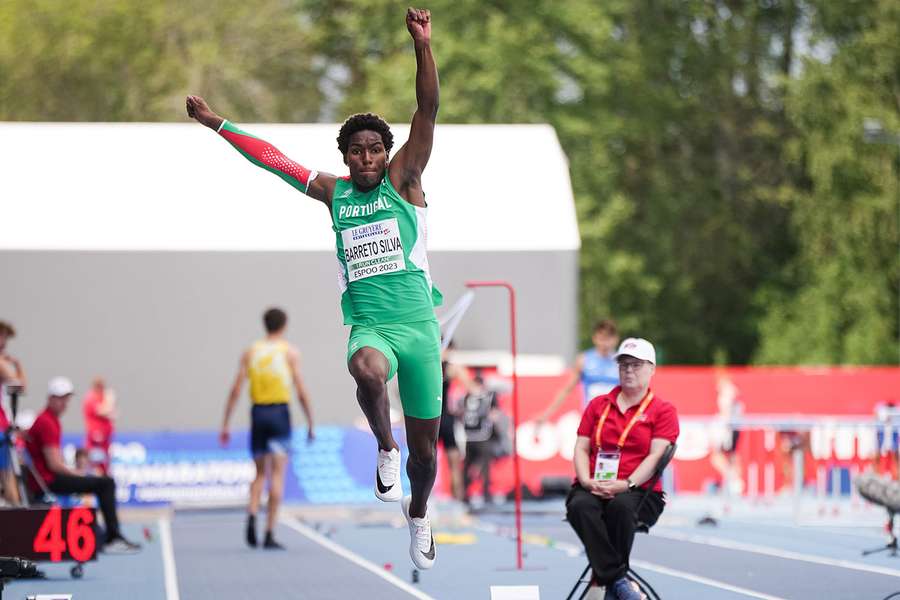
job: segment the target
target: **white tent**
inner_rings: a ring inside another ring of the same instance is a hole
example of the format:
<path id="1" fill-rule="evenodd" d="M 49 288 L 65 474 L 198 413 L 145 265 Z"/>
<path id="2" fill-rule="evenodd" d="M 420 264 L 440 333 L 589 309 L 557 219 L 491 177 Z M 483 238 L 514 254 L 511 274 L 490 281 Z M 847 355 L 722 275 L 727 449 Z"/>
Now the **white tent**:
<path id="1" fill-rule="evenodd" d="M 0 249 L 114 250 L 330 250 L 334 241 L 327 212 L 317 203 L 243 159 L 225 140 L 198 124 L 82 124 L 0 123 L 0 164 L 5 165 L 1 199 L 4 221 L 16 224 L 0 235 Z M 429 247 L 436 251 L 578 250 L 579 238 L 566 161 L 553 129 L 546 125 L 445 125 L 437 127 L 433 153 L 423 180 L 429 204 Z M 340 175 L 347 174 L 334 140 L 340 125 L 240 125 L 245 131 L 267 140 L 303 166 Z M 395 128 L 395 152 L 406 139 L 408 125 Z"/>

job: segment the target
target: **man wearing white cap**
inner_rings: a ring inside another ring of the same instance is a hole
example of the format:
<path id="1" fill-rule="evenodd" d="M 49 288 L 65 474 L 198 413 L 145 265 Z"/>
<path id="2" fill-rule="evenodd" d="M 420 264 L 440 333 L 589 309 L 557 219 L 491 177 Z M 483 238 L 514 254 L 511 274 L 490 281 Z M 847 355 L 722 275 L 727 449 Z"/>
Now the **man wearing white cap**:
<path id="1" fill-rule="evenodd" d="M 625 577 L 635 530 L 634 510 L 640 505 L 639 520 L 651 526 L 657 521 L 665 505 L 661 482 L 656 481 L 641 505 L 641 499 L 656 466 L 669 444 L 674 443 L 680 433 L 675 406 L 654 395 L 649 385 L 657 364 L 655 349 L 649 341 L 639 338 L 627 338 L 621 344 L 616 355 L 621 383 L 608 393 L 594 398 L 584 411 L 577 435 L 574 462 L 577 477 L 566 501 L 568 521 L 584 544 L 596 585 L 606 586 L 606 599 L 639 600 L 640 595 Z"/>
<path id="2" fill-rule="evenodd" d="M 64 377 L 55 377 L 48 383 L 48 399 L 46 409 L 38 415 L 28 433 L 26 446 L 36 472 L 50 491 L 59 494 L 77 494 L 94 493 L 103 516 L 106 528 L 106 537 L 102 547 L 103 551 L 113 553 L 132 553 L 139 550 L 140 546 L 126 540 L 121 533 L 116 509 L 115 482 L 111 477 L 86 476 L 77 474 L 65 464 L 60 451 L 61 441 L 61 426 L 59 418 L 65 410 L 74 392 L 74 387 L 71 381 Z M 29 480 L 32 490 L 37 491 L 40 487 L 35 481 Z"/>

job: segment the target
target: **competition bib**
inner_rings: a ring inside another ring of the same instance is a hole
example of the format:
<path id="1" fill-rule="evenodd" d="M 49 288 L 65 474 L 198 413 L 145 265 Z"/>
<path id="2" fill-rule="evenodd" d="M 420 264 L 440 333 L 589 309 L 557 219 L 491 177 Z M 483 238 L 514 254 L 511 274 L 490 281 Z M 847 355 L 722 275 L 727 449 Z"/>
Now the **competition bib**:
<path id="1" fill-rule="evenodd" d="M 406 270 L 404 255 L 397 219 L 393 218 L 346 229 L 341 232 L 345 262 L 347 267 L 348 283 L 382 274 Z"/>
<path id="2" fill-rule="evenodd" d="M 594 479 L 598 481 L 612 481 L 617 479 L 621 454 L 617 451 L 603 451 L 601 450 L 597 452 L 595 463 Z"/>

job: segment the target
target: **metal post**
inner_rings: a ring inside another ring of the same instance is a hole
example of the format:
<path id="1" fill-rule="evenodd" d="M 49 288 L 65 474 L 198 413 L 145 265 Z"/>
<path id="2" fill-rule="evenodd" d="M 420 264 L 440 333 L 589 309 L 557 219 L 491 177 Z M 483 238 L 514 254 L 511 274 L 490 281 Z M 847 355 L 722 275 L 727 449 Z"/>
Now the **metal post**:
<path id="1" fill-rule="evenodd" d="M 519 422 L 518 382 L 516 361 L 517 357 L 516 316 L 515 293 L 511 284 L 505 281 L 470 281 L 465 284 L 468 288 L 486 287 L 505 287 L 509 293 L 511 346 L 513 389 L 512 394 L 513 419 L 512 447 L 514 471 L 515 501 L 516 537 L 517 545 L 517 569 L 521 570 L 523 566 L 522 541 L 522 532 L 520 466 L 517 444 L 517 438 Z"/>

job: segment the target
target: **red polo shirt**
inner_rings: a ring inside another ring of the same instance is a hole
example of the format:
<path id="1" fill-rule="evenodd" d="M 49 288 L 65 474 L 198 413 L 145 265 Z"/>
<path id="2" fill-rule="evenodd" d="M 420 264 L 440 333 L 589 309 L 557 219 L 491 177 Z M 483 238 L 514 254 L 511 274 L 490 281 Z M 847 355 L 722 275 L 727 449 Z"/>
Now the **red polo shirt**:
<path id="1" fill-rule="evenodd" d="M 6 416 L 2 405 L 0 405 L 0 433 L 5 432 L 9 425 L 9 422 Z"/>
<path id="2" fill-rule="evenodd" d="M 680 431 L 675 407 L 655 394 L 643 414 L 636 422 L 625 441 L 619 465 L 618 479 L 627 479 L 649 453 L 651 439 L 660 438 L 675 443 Z M 637 411 L 640 403 L 634 405 L 623 413 L 619 409 L 615 401 L 622 388 L 618 386 L 608 393 L 594 398 L 584 412 L 576 435 L 590 438 L 590 469 L 593 473 L 598 447 L 596 443 L 596 427 L 606 406 L 611 405 L 600 436 L 603 450 L 614 451 L 621 434 Z M 658 480 L 653 489 L 662 492 L 662 482 Z"/>
<path id="3" fill-rule="evenodd" d="M 26 446 L 33 465 L 46 484 L 50 484 L 55 479 L 55 474 L 51 472 L 46 462 L 44 451 L 44 447 L 61 447 L 61 426 L 58 417 L 46 408 L 35 420 L 28 432 Z"/>

